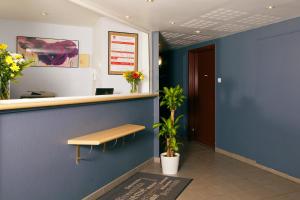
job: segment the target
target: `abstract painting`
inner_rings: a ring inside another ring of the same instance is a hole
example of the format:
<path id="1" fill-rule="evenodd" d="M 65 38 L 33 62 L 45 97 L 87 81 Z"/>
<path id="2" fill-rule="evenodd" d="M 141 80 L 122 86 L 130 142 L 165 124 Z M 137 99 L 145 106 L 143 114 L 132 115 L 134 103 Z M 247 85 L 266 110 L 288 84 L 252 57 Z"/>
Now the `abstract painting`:
<path id="1" fill-rule="evenodd" d="M 75 40 L 71 40 L 53 39 L 33 37 L 17 36 L 17 52 L 23 55 L 27 59 L 35 59 L 33 66 L 42 67 L 59 67 L 72 68 L 79 67 L 79 41 Z"/>

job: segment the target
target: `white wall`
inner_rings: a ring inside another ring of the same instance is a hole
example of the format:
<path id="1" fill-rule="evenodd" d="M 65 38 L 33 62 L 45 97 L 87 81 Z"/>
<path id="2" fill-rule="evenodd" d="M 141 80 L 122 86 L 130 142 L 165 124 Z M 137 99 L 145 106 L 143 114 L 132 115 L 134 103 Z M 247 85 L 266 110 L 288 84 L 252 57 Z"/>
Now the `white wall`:
<path id="1" fill-rule="evenodd" d="M 11 84 L 11 98 L 18 98 L 26 91 L 50 91 L 55 92 L 57 97 L 78 96 L 90 96 L 94 94 L 93 85 L 93 73 L 91 68 L 84 69 L 76 68 L 70 68 L 72 69 L 64 68 L 54 68 L 50 67 L 46 68 L 36 67 L 31 67 L 23 71 L 23 75 L 15 84 Z"/>
<path id="2" fill-rule="evenodd" d="M 96 69 L 97 75 L 97 79 L 95 83 L 95 87 L 111 87 L 115 88 L 115 93 L 128 93 L 130 90 L 130 85 L 126 81 L 122 75 L 108 75 L 108 31 L 124 32 L 133 33 L 138 33 L 138 47 L 139 51 L 138 56 L 138 61 L 139 71 L 142 71 L 145 75 L 145 79 L 140 85 L 140 92 L 149 92 L 150 85 L 149 61 L 149 45 L 148 34 L 137 30 L 130 27 L 105 17 L 101 17 L 98 21 L 94 27 L 94 44 L 93 48 L 94 52 L 94 56 L 92 62 L 92 66 Z"/>
<path id="3" fill-rule="evenodd" d="M 39 90 L 55 92 L 57 96 L 81 96 L 94 95 L 95 88 L 100 87 L 111 87 L 115 88 L 115 93 L 128 93 L 131 87 L 121 75 L 108 75 L 108 31 L 138 33 L 139 51 L 138 59 L 139 65 L 139 70 L 145 74 L 145 79 L 140 86 L 140 92 L 149 92 L 150 88 L 149 51 L 148 34 L 132 28 L 128 26 L 102 16 L 97 22 L 94 27 L 85 27 L 61 25 L 42 23 L 7 20 L 0 20 L 0 42 L 8 43 L 10 51 L 16 52 L 16 36 L 26 36 L 52 38 L 63 39 L 79 40 L 79 48 L 80 54 L 84 53 L 90 55 L 90 68 L 85 69 L 77 68 L 59 68 L 47 67 L 49 68 L 31 67 L 23 71 L 24 76 L 18 79 L 17 83 L 11 83 L 11 98 L 18 98 L 26 91 Z"/>
<path id="4" fill-rule="evenodd" d="M 93 29 L 89 27 L 69 26 L 65 25 L 49 24 L 45 23 L 27 22 L 23 21 L 1 20 L 0 18 L 0 25 L 1 29 L 0 34 L 0 41 L 6 42 L 9 46 L 9 50 L 15 51 L 16 43 L 16 36 L 26 36 L 51 38 L 60 39 L 64 39 L 79 40 L 80 53 L 85 53 L 92 54 L 93 40 L 92 42 Z"/>
<path id="5" fill-rule="evenodd" d="M 92 69 L 78 69 L 46 68 L 32 67 L 24 70 L 24 76 L 18 80 L 16 84 L 12 83 L 11 86 L 11 98 L 19 98 L 25 91 L 32 90 L 42 90 L 55 92 L 59 96 L 77 96 L 92 95 L 93 73 Z M 1 29 L 0 34 L 0 42 L 8 43 L 10 51 L 15 52 L 16 50 L 16 36 L 26 36 L 39 37 L 63 39 L 79 40 L 79 47 L 80 53 L 86 53 L 92 55 L 93 29 L 88 27 L 81 27 L 61 25 L 41 23 L 18 21 L 4 20 L 0 20 L 0 25 Z"/>

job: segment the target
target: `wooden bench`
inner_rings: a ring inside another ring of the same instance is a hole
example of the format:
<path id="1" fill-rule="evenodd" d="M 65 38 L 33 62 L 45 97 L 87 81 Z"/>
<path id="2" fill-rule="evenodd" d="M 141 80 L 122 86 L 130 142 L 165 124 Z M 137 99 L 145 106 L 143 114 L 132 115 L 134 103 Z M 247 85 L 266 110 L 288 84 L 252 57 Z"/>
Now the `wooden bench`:
<path id="1" fill-rule="evenodd" d="M 79 164 L 80 158 L 80 145 L 91 145 L 91 146 L 104 144 L 104 150 L 105 148 L 105 143 L 115 140 L 117 141 L 117 139 L 130 135 L 134 134 L 145 129 L 145 126 L 130 124 L 126 124 L 124 125 L 109 129 L 92 133 L 78 137 L 74 138 L 68 140 L 67 143 L 71 145 L 76 145 L 76 164 Z"/>

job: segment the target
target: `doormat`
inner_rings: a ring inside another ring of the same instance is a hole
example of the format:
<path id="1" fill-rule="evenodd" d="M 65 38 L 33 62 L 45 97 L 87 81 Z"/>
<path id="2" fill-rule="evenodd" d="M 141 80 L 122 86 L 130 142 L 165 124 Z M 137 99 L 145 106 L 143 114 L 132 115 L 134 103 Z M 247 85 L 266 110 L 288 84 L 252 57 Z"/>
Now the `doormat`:
<path id="1" fill-rule="evenodd" d="M 119 185 L 99 198 L 98 200 L 175 200 L 189 184 L 193 180 L 187 178 L 173 177 L 161 175 L 147 173 L 143 173 L 139 172 L 125 181 Z"/>

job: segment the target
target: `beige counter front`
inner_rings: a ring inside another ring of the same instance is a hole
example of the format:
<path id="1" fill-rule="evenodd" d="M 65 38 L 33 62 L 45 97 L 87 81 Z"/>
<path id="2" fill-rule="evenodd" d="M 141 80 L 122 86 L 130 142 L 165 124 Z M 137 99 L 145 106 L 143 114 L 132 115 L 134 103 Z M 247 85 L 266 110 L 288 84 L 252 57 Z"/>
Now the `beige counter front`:
<path id="1" fill-rule="evenodd" d="M 84 104 L 102 102 L 116 101 L 125 100 L 137 99 L 146 98 L 156 97 L 159 95 L 156 93 L 139 93 L 137 94 L 125 94 L 111 95 L 95 96 L 73 97 L 62 97 L 50 98 L 32 99 L 28 99 L 6 100 L 0 100 L 0 111 L 10 110 L 27 109 L 34 108 L 49 107 L 62 106 L 69 105 Z"/>

